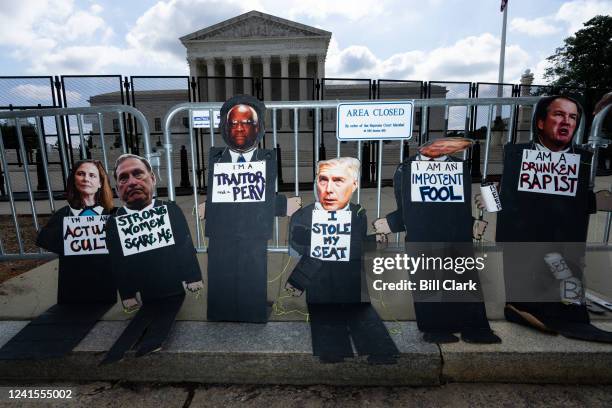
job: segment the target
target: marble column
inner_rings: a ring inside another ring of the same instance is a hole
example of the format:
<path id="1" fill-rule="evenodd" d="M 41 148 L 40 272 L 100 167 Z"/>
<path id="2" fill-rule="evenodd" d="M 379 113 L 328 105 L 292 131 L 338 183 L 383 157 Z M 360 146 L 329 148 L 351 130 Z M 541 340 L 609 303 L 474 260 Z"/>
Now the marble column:
<path id="1" fill-rule="evenodd" d="M 187 61 L 189 69 L 189 73 L 190 77 L 196 77 L 198 76 L 197 67 L 197 59 L 192 57 L 187 57 Z"/>
<path id="2" fill-rule="evenodd" d="M 281 69 L 281 101 L 289 101 L 289 55 L 280 55 Z M 282 109 L 281 124 L 283 129 L 290 129 L 290 111 L 287 109 Z"/>
<path id="3" fill-rule="evenodd" d="M 208 101 L 212 102 L 217 101 L 216 90 L 216 85 L 215 83 L 216 79 L 212 78 L 207 79 L 208 85 Z M 207 74 L 208 77 L 212 77 L 216 76 L 215 66 L 215 62 L 214 58 L 206 58 Z"/>
<path id="4" fill-rule="evenodd" d="M 251 77 L 251 57 L 247 56 L 243 56 L 241 59 L 242 62 L 243 76 L 245 78 L 243 81 L 243 93 L 250 95 L 252 94 L 252 78 L 247 79 L 247 77 Z"/>
<path id="5" fill-rule="evenodd" d="M 233 61 L 232 57 L 224 57 L 225 73 L 225 77 L 233 77 Z M 230 97 L 234 96 L 233 81 L 235 80 L 226 78 L 225 82 L 225 86 L 226 100 L 232 98 Z"/>
<path id="6" fill-rule="evenodd" d="M 265 78 L 271 76 L 271 56 L 261 56 L 262 66 L 262 76 Z M 268 102 L 271 101 L 271 80 L 262 79 L 262 84 L 263 88 L 264 102 Z M 268 128 L 272 129 L 273 124 L 271 119 L 272 111 L 271 109 L 266 109 L 266 123 Z"/>
<path id="7" fill-rule="evenodd" d="M 299 55 L 299 100 L 308 100 L 312 99 L 311 93 L 307 92 L 309 91 L 308 85 L 310 85 L 308 80 L 306 80 L 307 76 L 307 55 Z M 308 114 L 309 110 L 305 109 L 301 109 L 299 117 L 300 124 L 300 128 L 309 128 Z"/>

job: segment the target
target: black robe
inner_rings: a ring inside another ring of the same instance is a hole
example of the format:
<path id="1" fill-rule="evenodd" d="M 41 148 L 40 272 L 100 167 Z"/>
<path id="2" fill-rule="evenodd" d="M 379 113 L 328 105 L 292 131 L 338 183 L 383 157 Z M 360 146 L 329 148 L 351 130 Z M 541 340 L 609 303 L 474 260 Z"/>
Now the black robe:
<path id="1" fill-rule="evenodd" d="M 155 200 L 154 207 L 166 205 L 173 233 L 174 244 L 124 257 L 115 217 L 127 214 L 125 208 L 120 208 L 114 217 L 107 221 L 108 245 L 113 272 L 115 274 L 121 300 L 134 298 L 139 292 L 143 305 L 108 353 L 103 363 L 109 363 L 122 359 L 125 352 L 139 342 L 137 356 L 143 355 L 161 348 L 171 329 L 176 316 L 182 305 L 185 295 L 183 282 L 189 283 L 201 281 L 201 273 L 187 222 L 180 208 L 173 202 Z"/>
<path id="2" fill-rule="evenodd" d="M 368 356 L 369 363 L 394 363 L 399 353 L 385 326 L 370 302 L 365 280 L 363 265 L 363 253 L 367 246 L 375 246 L 374 237 L 367 237 L 367 222 L 366 211 L 358 205 L 350 204 L 351 218 L 350 256 L 348 261 L 329 261 L 311 257 L 311 239 L 312 213 L 316 205 L 312 204 L 297 211 L 291 218 L 289 243 L 291 248 L 302 256 L 288 280 L 291 285 L 306 292 L 306 298 L 311 326 L 313 353 L 324 362 L 340 362 L 346 357 L 354 357 L 351 343 L 352 339 L 358 354 Z"/>
<path id="3" fill-rule="evenodd" d="M 37 239 L 37 245 L 59 255 L 57 303 L 27 325 L 0 350 L 0 359 L 40 359 L 61 357 L 71 352 L 88 333 L 102 316 L 116 303 L 117 291 L 115 283 L 110 267 L 110 257 L 106 254 L 100 254 L 69 256 L 64 255 L 63 221 L 65 217 L 74 216 L 69 206 L 65 206 L 54 213 L 44 227 L 40 229 Z M 108 215 L 107 210 L 101 213 Z"/>
<path id="4" fill-rule="evenodd" d="M 518 184 L 523 152 L 526 148 L 536 150 L 535 143 L 504 145 L 504 171 L 501 182 L 500 197 L 503 209 L 498 213 L 496 239 L 503 244 L 504 273 L 508 306 L 505 311 L 506 319 L 523 324 L 527 323 L 515 310 L 523 311 L 532 315 L 551 331 L 558 332 L 568 337 L 612 343 L 612 334 L 591 326 L 586 304 L 561 304 L 560 281 L 555 278 L 544 260 L 547 253 L 561 253 L 576 279 L 582 279 L 582 260 L 584 256 L 588 229 L 589 215 L 595 212 L 595 197 L 589 186 L 592 156 L 590 152 L 574 147 L 568 152 L 580 155 L 576 196 L 567 196 L 519 191 Z"/>
<path id="5" fill-rule="evenodd" d="M 277 175 L 276 152 L 271 150 L 256 149 L 250 161 L 266 161 L 265 201 L 261 202 L 231 203 L 212 203 L 212 192 L 214 163 L 232 163 L 231 156 L 228 148 L 211 148 L 209 155 L 208 185 L 209 189 L 206 200 L 205 234 L 209 239 L 208 246 L 207 319 L 213 321 L 233 321 L 266 323 L 269 313 L 267 299 L 267 243 L 272 237 L 274 217 L 286 215 L 287 205 L 286 196 L 275 194 L 275 186 Z"/>
<path id="6" fill-rule="evenodd" d="M 430 257 L 474 257 L 472 241 L 472 232 L 473 220 L 471 210 L 471 179 L 468 166 L 463 165 L 463 202 L 413 202 L 411 196 L 411 163 L 416 160 L 414 156 L 401 163 L 394 174 L 394 190 L 397 206 L 397 210 L 385 216 L 392 232 L 406 231 L 405 243 L 408 255 L 414 257 L 424 255 Z M 459 340 L 451 333 L 461 332 L 464 341 L 488 343 L 501 341 L 492 333 L 487 319 L 480 286 L 478 272 L 474 270 L 458 274 L 453 271 L 436 270 L 418 271 L 412 278 L 419 285 L 422 280 L 434 280 L 440 282 L 450 278 L 460 282 L 477 281 L 478 290 L 453 292 L 434 290 L 417 290 L 413 292 L 415 311 L 418 328 L 425 333 L 424 338 L 432 342 L 450 342 Z M 445 162 L 462 162 L 449 156 Z"/>

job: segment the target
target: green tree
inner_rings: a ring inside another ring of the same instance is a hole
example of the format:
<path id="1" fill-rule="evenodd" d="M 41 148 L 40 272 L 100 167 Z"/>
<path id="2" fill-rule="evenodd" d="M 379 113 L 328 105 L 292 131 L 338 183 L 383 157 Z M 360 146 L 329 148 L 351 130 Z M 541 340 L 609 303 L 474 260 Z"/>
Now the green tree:
<path id="1" fill-rule="evenodd" d="M 564 45 L 556 49 L 555 54 L 547 58 L 551 66 L 546 69 L 544 76 L 553 85 L 557 86 L 587 88 L 597 88 L 605 90 L 612 90 L 612 16 L 598 15 L 586 22 L 583 28 L 564 40 Z"/>

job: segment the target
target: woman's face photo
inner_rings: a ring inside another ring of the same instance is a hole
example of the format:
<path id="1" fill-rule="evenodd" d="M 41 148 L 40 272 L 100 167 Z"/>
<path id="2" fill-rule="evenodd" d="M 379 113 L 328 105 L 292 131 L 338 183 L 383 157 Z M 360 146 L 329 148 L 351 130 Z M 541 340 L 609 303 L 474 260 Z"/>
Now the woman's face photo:
<path id="1" fill-rule="evenodd" d="M 82 196 L 91 195 L 95 194 L 101 186 L 100 175 L 98 169 L 96 165 L 92 163 L 84 163 L 75 171 L 75 185 L 76 189 L 80 192 Z"/>

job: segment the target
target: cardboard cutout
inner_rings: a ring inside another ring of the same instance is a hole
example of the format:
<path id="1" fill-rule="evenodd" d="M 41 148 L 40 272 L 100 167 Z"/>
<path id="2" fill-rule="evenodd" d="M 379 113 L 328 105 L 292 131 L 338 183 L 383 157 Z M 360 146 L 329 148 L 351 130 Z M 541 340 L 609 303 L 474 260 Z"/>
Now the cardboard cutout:
<path id="1" fill-rule="evenodd" d="M 582 277 L 582 261 L 584 257 L 588 226 L 589 214 L 595 212 L 595 200 L 593 192 L 589 188 L 591 153 L 572 146 L 571 142 L 580 120 L 580 106 L 569 98 L 547 97 L 538 102 L 532 126 L 536 135 L 536 142 L 526 144 L 508 145 L 504 146 L 504 172 L 502 177 L 500 196 L 503 208 L 498 214 L 496 240 L 504 243 L 504 273 L 508 303 L 505 310 L 505 316 L 507 320 L 563 335 L 567 337 L 602 342 L 612 342 L 612 333 L 601 330 L 591 325 L 584 299 L 574 302 L 561 303 L 562 297 L 559 291 L 559 277 L 552 273 L 548 262 L 552 254 L 559 254 L 571 272 L 571 277 L 579 282 Z M 521 294 L 526 291 L 525 285 L 531 290 L 536 289 L 556 294 L 556 298 L 539 302 L 532 299 L 521 299 Z M 528 246 L 529 256 L 524 255 Z"/>
<path id="2" fill-rule="evenodd" d="M 420 149 L 421 155 L 406 160 L 397 169 L 394 176 L 394 191 L 398 209 L 385 217 L 392 232 L 406 231 L 406 251 L 410 256 L 451 257 L 473 257 L 471 202 L 465 197 L 471 197 L 471 179 L 468 168 L 462 161 L 445 155 L 460 151 L 472 143 L 467 139 L 459 139 L 456 143 L 450 138 L 433 140 Z M 421 280 L 440 280 L 453 279 L 460 282 L 476 281 L 479 289 L 473 293 L 441 291 L 435 288 L 431 290 L 421 290 L 413 292 L 415 310 L 418 328 L 423 332 L 425 341 L 439 343 L 459 341 L 453 333 L 461 332 L 462 339 L 467 342 L 480 343 L 497 343 L 501 341 L 490 328 L 482 298 L 477 270 L 467 271 L 460 275 L 451 270 L 420 271 L 414 277 L 421 288 Z"/>
<path id="3" fill-rule="evenodd" d="M 212 147 L 209 153 L 208 180 L 209 192 L 206 199 L 205 235 L 209 238 L 208 249 L 208 274 L 207 319 L 215 321 L 267 322 L 270 310 L 267 300 L 267 241 L 272 238 L 273 217 L 287 215 L 287 200 L 285 196 L 276 194 L 275 189 L 277 170 L 276 154 L 275 150 L 257 148 L 257 143 L 262 139 L 265 132 L 265 106 L 255 98 L 241 94 L 225 102 L 221 110 L 221 133 L 228 147 Z M 245 153 L 251 155 L 249 161 L 244 157 Z"/>
<path id="4" fill-rule="evenodd" d="M 93 327 L 102 316 L 116 303 L 117 290 L 111 271 L 105 243 L 106 232 L 103 223 L 108 214 L 101 206 L 75 210 L 67 206 L 55 212 L 44 227 L 38 232 L 37 245 L 59 255 L 57 303 L 31 322 L 6 344 L 0 351 L 0 359 L 43 359 L 61 357 L 71 352 Z"/>
<path id="5" fill-rule="evenodd" d="M 189 229 L 183 213 L 175 203 L 154 200 L 153 205 L 139 211 L 127 211 L 122 207 L 107 223 L 109 252 L 120 295 L 122 300 L 135 298 L 138 291 L 143 305 L 136 315 L 107 354 L 103 363 L 110 363 L 122 359 L 124 353 L 133 347 L 137 347 L 136 355 L 140 356 L 160 349 L 167 337 L 183 302 L 185 293 L 183 284 L 201 281 L 201 273 Z"/>
<path id="6" fill-rule="evenodd" d="M 351 339 L 359 356 L 368 356 L 369 363 L 394 363 L 399 353 L 384 324 L 370 303 L 366 288 L 362 256 L 368 241 L 375 246 L 373 237 L 367 238 L 367 219 L 365 209 L 348 202 L 356 187 L 359 165 L 357 159 L 353 176 L 344 163 L 347 159 L 342 158 L 320 162 L 317 178 L 317 197 L 322 200 L 298 210 L 290 220 L 290 248 L 302 256 L 288 279 L 288 284 L 300 291 L 305 291 L 311 327 L 313 354 L 325 362 L 341 362 L 345 357 L 354 357 Z"/>

